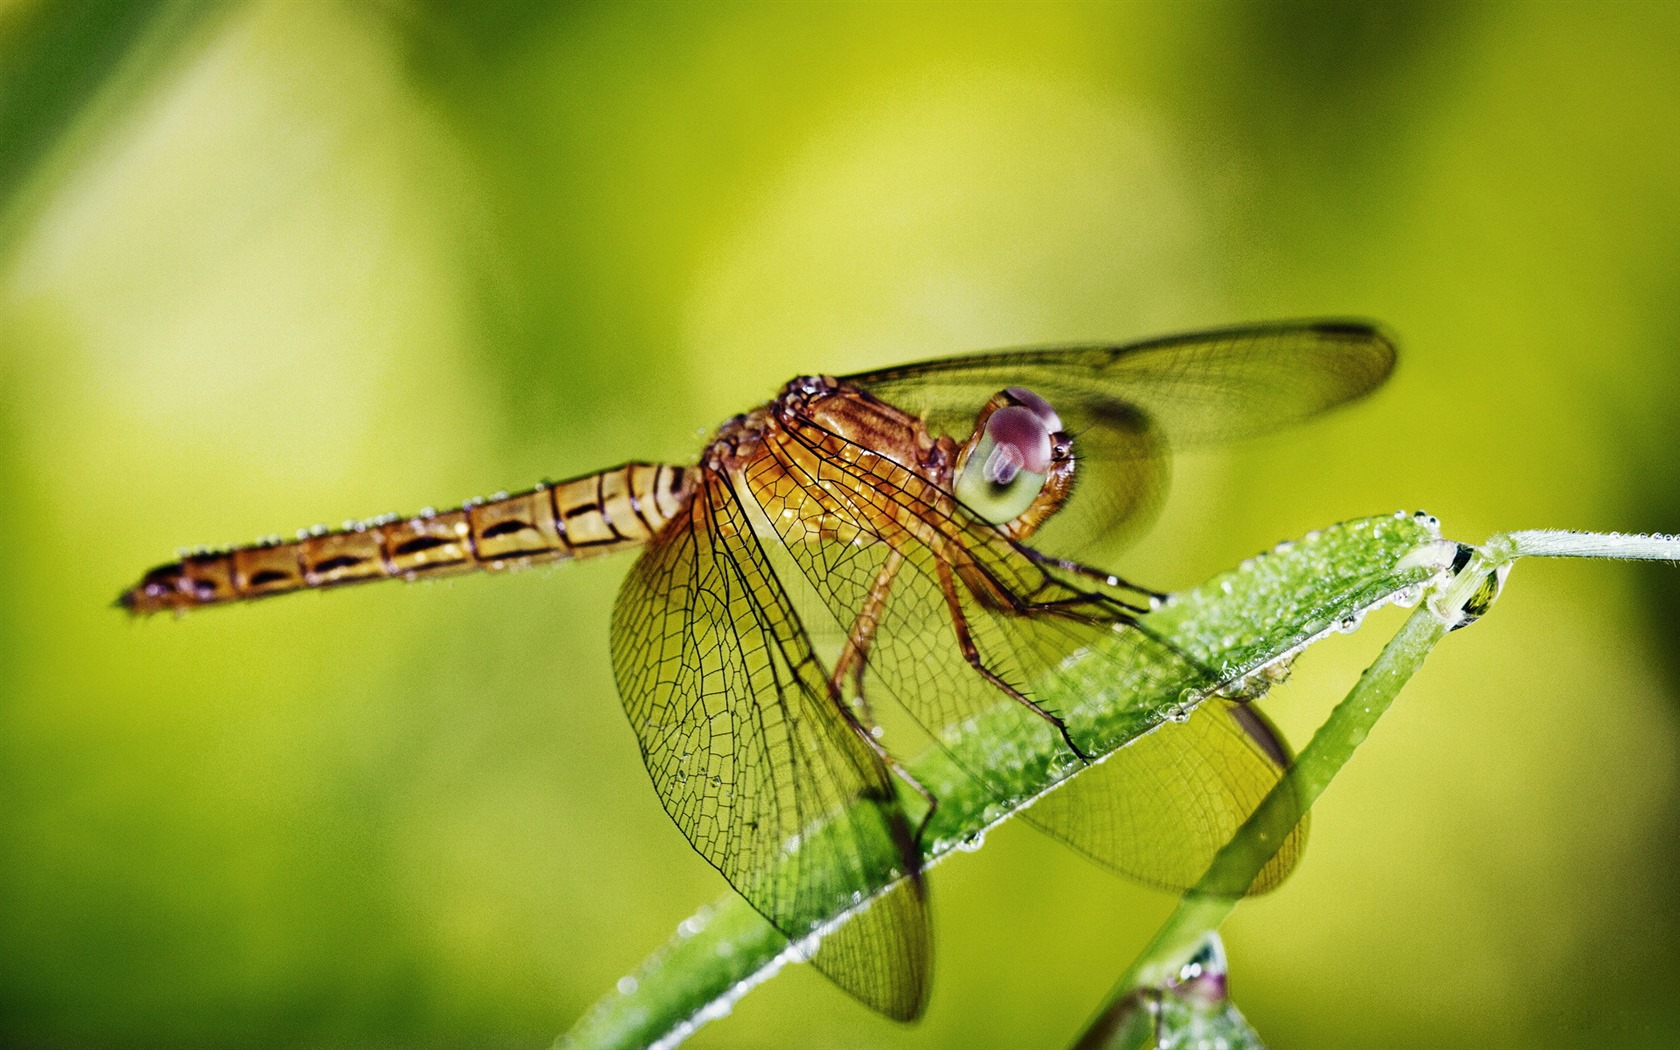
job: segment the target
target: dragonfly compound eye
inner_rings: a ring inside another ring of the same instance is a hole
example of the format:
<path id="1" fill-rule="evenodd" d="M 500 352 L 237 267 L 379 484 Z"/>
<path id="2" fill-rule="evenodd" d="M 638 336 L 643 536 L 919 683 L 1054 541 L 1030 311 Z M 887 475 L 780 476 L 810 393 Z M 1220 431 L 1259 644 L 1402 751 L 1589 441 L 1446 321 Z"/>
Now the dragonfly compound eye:
<path id="1" fill-rule="evenodd" d="M 1018 405 L 1029 409 L 1042 420 L 1050 432 L 1059 432 L 1064 428 L 1059 415 L 1043 397 L 1025 387 L 1011 387 L 1003 391 L 1004 395 L 1012 400 Z"/>
<path id="2" fill-rule="evenodd" d="M 1024 513 L 1043 489 L 1050 469 L 1054 450 L 1050 426 L 1040 413 L 1025 405 L 1009 405 L 997 409 L 988 417 L 983 433 L 958 478 L 955 493 L 960 500 L 983 519 L 995 524 L 1008 522 Z"/>

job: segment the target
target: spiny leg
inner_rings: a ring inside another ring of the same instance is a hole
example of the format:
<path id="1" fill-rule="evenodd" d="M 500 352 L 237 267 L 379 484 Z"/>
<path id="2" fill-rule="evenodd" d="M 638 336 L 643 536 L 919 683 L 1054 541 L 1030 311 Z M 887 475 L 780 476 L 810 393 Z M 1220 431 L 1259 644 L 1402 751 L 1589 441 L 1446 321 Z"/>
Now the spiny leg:
<path id="1" fill-rule="evenodd" d="M 1044 613 L 1063 616 L 1077 621 L 1091 624 L 1112 623 L 1118 622 L 1130 626 L 1136 626 L 1136 617 L 1148 611 L 1109 596 L 1090 592 L 1077 592 L 1071 596 L 1042 601 L 1028 600 L 1013 601 L 1007 605 L 1007 610 L 1019 614 Z M 1109 610 L 1109 615 L 1105 617 L 1094 614 L 1081 615 L 1073 611 L 1087 607 L 1095 607 Z"/>
<path id="2" fill-rule="evenodd" d="M 1165 601 L 1170 595 L 1132 583 L 1117 575 L 1068 559 L 1048 555 L 1028 547 L 1023 548 L 1034 561 L 1041 565 L 1056 568 L 1093 581 L 1110 588 L 1129 591 L 1153 602 Z M 1137 609 L 1139 613 L 1148 609 Z"/>
<path id="3" fill-rule="evenodd" d="M 1136 618 L 1146 612 L 1112 597 L 1092 592 L 1075 592 L 1071 597 L 1040 601 L 1023 600 L 1003 592 L 1003 602 L 992 606 L 1005 612 L 1021 615 L 1037 613 L 1056 616 L 1089 626 L 1118 628 L 1122 626 L 1139 632 L 1158 645 L 1175 653 L 1188 663 L 1201 669 L 1211 682 L 1220 676 Z M 1107 611 L 1107 615 L 1080 611 L 1088 607 L 1096 607 Z M 1040 590 L 1054 581 L 1041 585 Z"/>
<path id="4" fill-rule="evenodd" d="M 892 582 L 905 559 L 896 549 L 890 553 L 876 577 L 848 633 L 847 639 L 835 664 L 831 679 L 837 694 L 849 671 L 853 679 L 857 702 L 861 710 L 862 720 L 872 724 L 873 717 L 864 695 L 863 680 L 869 651 L 878 628 Z"/>
<path id="5" fill-rule="evenodd" d="M 914 841 L 919 855 L 923 834 L 938 807 L 938 799 L 916 779 L 880 742 L 871 731 L 874 721 L 865 693 L 864 683 L 869 651 L 875 637 L 892 583 L 903 563 L 903 556 L 894 549 L 883 565 L 853 623 L 830 678 L 831 693 L 850 725 L 891 771 L 925 801 L 927 808 L 915 831 Z M 856 707 L 845 702 L 842 686 L 849 673 L 852 678 Z"/>
<path id="6" fill-rule="evenodd" d="M 1149 610 L 1127 603 L 1113 596 L 1092 591 L 1081 591 L 1047 573 L 1033 590 L 1023 595 L 1016 594 L 980 563 L 965 557 L 957 562 L 956 571 L 978 600 L 989 609 L 1014 615 L 1051 614 L 1092 625 L 1119 623 L 1129 626 L 1138 626 L 1136 617 L 1146 614 Z M 1073 610 L 1094 607 L 1108 610 L 1108 615 L 1080 614 Z M 1067 596 L 1041 600 L 1038 596 L 1054 588 Z"/>
<path id="7" fill-rule="evenodd" d="M 1088 764 L 1094 759 L 1074 742 L 1064 721 L 1026 696 L 987 667 L 973 640 L 950 567 L 943 559 L 936 561 L 939 579 L 960 649 L 965 659 L 980 675 L 1006 695 L 1023 705 L 1057 729 L 1069 749 L 1082 761 Z"/>
<path id="8" fill-rule="evenodd" d="M 1204 672 L 1209 681 L 1217 681 L 1220 676 L 1153 630 L 1137 617 L 1146 612 L 1110 596 L 1092 591 L 1080 591 L 1048 575 L 1025 597 L 1015 594 L 982 564 L 972 559 L 961 559 L 954 563 L 955 573 L 980 603 L 989 609 L 1011 615 L 1031 615 L 1035 613 L 1056 616 L 1090 626 L 1126 627 L 1136 631 Z M 1047 589 L 1058 586 L 1071 592 L 1067 597 L 1044 600 L 1033 600 Z M 1080 611 L 1091 607 L 1107 610 L 1107 616 Z M 1026 548 L 1018 548 L 1038 559 L 1056 562 Z"/>

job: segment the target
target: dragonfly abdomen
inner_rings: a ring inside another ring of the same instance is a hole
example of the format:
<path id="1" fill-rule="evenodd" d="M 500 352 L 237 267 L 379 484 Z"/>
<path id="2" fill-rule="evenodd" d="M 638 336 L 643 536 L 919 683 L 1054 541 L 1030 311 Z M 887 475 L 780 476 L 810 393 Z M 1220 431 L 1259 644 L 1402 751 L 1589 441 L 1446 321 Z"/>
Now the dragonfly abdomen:
<path id="1" fill-rule="evenodd" d="M 390 578 L 413 580 L 478 570 L 501 571 L 545 563 L 605 555 L 636 547 L 655 536 L 689 497 L 693 484 L 692 468 L 631 462 L 616 468 L 440 512 L 429 510 L 408 517 L 388 516 L 334 530 L 305 533 L 292 542 L 268 542 L 188 556 L 152 570 L 117 600 L 119 605 L 137 615 L 245 601 L 305 589 L 317 589 Z"/>

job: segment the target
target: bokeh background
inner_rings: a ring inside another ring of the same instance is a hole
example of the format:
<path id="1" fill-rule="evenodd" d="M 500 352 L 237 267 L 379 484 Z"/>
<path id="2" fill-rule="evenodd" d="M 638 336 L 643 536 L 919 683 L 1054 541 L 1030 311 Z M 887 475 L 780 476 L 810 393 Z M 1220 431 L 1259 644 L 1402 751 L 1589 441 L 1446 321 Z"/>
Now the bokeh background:
<path id="1" fill-rule="evenodd" d="M 0 1043 L 30 1046 L 543 1046 L 723 885 L 662 815 L 609 680 L 607 618 L 623 562 L 318 596 L 136 624 L 109 607 L 116 592 L 176 549 L 459 499 L 638 458 L 693 456 L 707 430 L 792 377 L 1017 344 L 1126 338 L 1245 320 L 1330 313 L 1379 317 L 1403 339 L 1402 370 L 1377 399 L 1311 428 L 1184 463 L 1159 529 L 1113 564 L 1158 586 L 1187 586 L 1276 541 L 1345 517 L 1426 507 L 1461 541 L 1519 527 L 1680 529 L 1680 8 L 1612 3 L 644 4 L 11 0 L 0 11 Z M 1537 562 L 1519 566 L 1494 613 L 1444 644 L 1320 805 L 1305 864 L 1279 893 L 1244 905 L 1227 927 L 1237 1002 L 1271 1041 L 1286 1047 L 1673 1046 L 1680 1042 L 1680 845 L 1677 841 L 1680 569 Z M 919 1027 L 892 1026 L 795 966 L 694 1040 L 696 1047 L 1062 1046 L 1174 902 L 1117 880 L 1022 827 L 933 874 L 939 952 L 932 1008 Z M 1389 616 L 1314 650 L 1267 708 L 1301 741 L 1398 622 Z"/>

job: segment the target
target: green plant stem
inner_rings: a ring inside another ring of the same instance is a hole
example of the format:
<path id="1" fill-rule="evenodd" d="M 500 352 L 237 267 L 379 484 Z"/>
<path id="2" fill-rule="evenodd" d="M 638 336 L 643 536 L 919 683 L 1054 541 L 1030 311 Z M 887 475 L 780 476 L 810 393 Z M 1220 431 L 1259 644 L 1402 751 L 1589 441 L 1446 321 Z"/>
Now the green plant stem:
<path id="1" fill-rule="evenodd" d="M 1139 987 L 1161 987 L 1208 931 L 1216 929 L 1236 905 L 1236 899 L 1209 892 L 1215 887 L 1243 884 L 1259 872 L 1300 814 L 1305 813 L 1366 737 L 1398 693 L 1445 634 L 1481 614 L 1496 596 L 1511 565 L 1521 557 L 1568 557 L 1680 562 L 1680 536 L 1537 530 L 1523 530 L 1492 536 L 1465 566 L 1415 610 L 1297 758 L 1295 765 L 1231 840 L 1122 977 L 1075 1043 L 1076 1050 L 1100 1050 L 1111 1046 L 1132 992 Z"/>
<path id="2" fill-rule="evenodd" d="M 1352 628 L 1366 612 L 1407 595 L 1412 602 L 1451 565 L 1459 545 L 1440 538 L 1438 522 L 1426 515 L 1400 513 L 1353 520 L 1317 530 L 1178 595 L 1150 615 L 1149 625 L 1176 646 L 1241 682 L 1323 638 Z M 731 893 L 681 925 L 676 936 L 586 1013 L 558 1045 L 596 1050 L 676 1044 L 701 1025 L 724 1015 L 743 994 L 791 960 L 808 957 L 810 946 L 795 950 L 740 897 Z M 965 735 L 913 758 L 913 774 L 940 797 L 939 820 L 924 837 L 924 869 L 979 845 L 986 831 L 1063 783 L 1031 748 L 1001 747 L 989 721 L 979 718 Z M 1103 649 L 1087 651 L 1043 682 L 1046 697 L 1110 729 L 1124 747 L 1164 721 L 1183 693 L 1176 671 L 1162 679 L 1155 650 L 1129 648 L 1137 636 L 1127 632 Z M 967 749 L 975 766 L 992 761 L 993 777 L 1008 777 L 1013 786 L 1001 794 L 963 772 L 950 748 Z M 1111 775 L 1137 759 L 1135 752 L 1078 774 L 1086 777 Z"/>
<path id="3" fill-rule="evenodd" d="M 1357 520 L 1326 528 L 1211 580 L 1152 614 L 1152 623 L 1176 645 L 1224 668 L 1237 680 L 1357 622 L 1362 613 L 1426 586 L 1425 598 L 1299 756 L 1293 768 L 1233 837 L 1117 986 L 1085 1034 L 1080 1048 L 1110 1048 L 1126 1007 L 1139 1002 L 1138 988 L 1161 988 L 1206 931 L 1216 928 L 1235 906 L 1231 886 L 1247 886 L 1368 733 L 1441 637 L 1486 611 L 1513 561 L 1526 555 L 1680 560 L 1680 538 L 1533 531 L 1494 536 L 1454 574 L 1447 574 L 1467 548 L 1440 537 L 1437 523 L 1428 516 L 1401 514 Z M 580 1019 L 558 1045 L 593 1048 L 674 1045 L 700 1026 L 727 1013 L 741 996 L 809 949 L 795 949 L 733 892 L 683 924 L 676 936 Z M 924 868 L 978 842 L 986 829 L 1011 817 L 1018 804 L 998 812 L 991 795 L 948 768 L 952 758 L 936 748 L 917 759 L 916 776 L 939 789 L 944 828 L 925 843 Z M 1110 674 L 1117 665 L 1106 662 L 1083 675 L 1089 656 L 1045 686 L 1076 694 L 1118 718 L 1178 693 L 1152 686 L 1134 695 Z M 1034 770 L 1018 754 L 1011 768 L 1024 780 L 1011 797 L 1034 798 Z M 976 726 L 972 746 L 989 747 L 985 726 Z"/>
<path id="4" fill-rule="evenodd" d="M 1654 560 L 1674 562 L 1680 561 L 1680 537 L 1660 535 L 1610 533 L 1606 534 L 1551 530 L 1527 530 L 1508 533 L 1490 539 L 1486 547 L 1491 556 L 1503 556 L 1513 560 L 1519 557 L 1557 557 L 1602 558 L 1620 560 Z"/>
<path id="5" fill-rule="evenodd" d="M 1196 947 L 1207 932 L 1217 928 L 1236 906 L 1238 899 L 1212 891 L 1216 887 L 1247 884 L 1257 876 L 1300 815 L 1306 812 L 1362 743 L 1404 685 L 1420 667 L 1432 648 L 1458 623 L 1466 601 L 1477 592 L 1486 576 L 1506 563 L 1503 550 L 1492 558 L 1479 552 L 1432 600 L 1421 603 L 1312 738 L 1291 769 L 1216 857 L 1196 887 L 1192 888 L 1112 990 L 1075 1045 L 1080 1050 L 1096 1050 L 1110 1045 L 1109 1037 L 1134 988 L 1161 985 Z"/>

